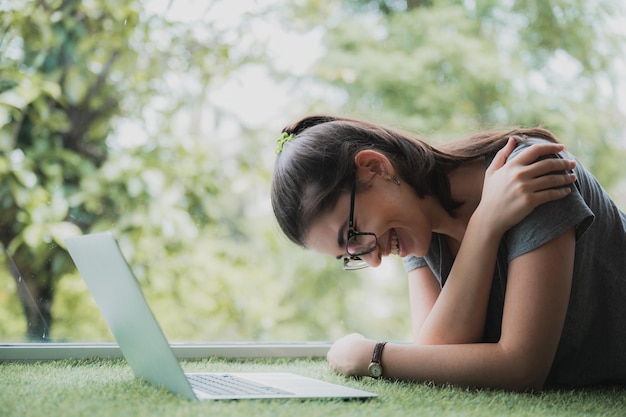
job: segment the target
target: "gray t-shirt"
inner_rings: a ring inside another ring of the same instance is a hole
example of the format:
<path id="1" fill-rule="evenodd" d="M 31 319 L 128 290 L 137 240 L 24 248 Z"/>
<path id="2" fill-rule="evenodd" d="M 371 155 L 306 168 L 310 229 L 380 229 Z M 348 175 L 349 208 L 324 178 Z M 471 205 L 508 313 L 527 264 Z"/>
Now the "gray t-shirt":
<path id="1" fill-rule="evenodd" d="M 500 337 L 508 268 L 508 263 L 514 258 L 534 250 L 572 227 L 576 228 L 576 247 L 572 289 L 564 327 L 554 361 L 546 382 L 547 386 L 576 386 L 596 384 L 626 384 L 626 215 L 618 209 L 593 176 L 578 162 L 575 172 L 577 180 L 572 193 L 563 199 L 541 205 L 517 225 L 505 233 L 499 246 L 486 320 L 484 342 L 497 342 Z M 450 272 L 454 259 L 449 250 L 442 235 L 434 233 L 428 254 L 424 257 L 407 256 L 403 261 L 407 271 L 428 265 L 443 287 Z M 509 158 L 514 158 L 521 150 L 540 139 L 531 139 L 525 144 L 520 144 Z M 558 157 L 574 158 L 565 152 Z"/>

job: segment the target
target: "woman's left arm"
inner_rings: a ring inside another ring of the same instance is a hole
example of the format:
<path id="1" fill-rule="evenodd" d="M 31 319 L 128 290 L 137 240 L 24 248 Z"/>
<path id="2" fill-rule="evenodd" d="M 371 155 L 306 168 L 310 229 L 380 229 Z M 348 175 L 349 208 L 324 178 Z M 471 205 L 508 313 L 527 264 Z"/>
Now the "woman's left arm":
<path id="1" fill-rule="evenodd" d="M 418 381 L 431 381 L 466 386 L 500 388 L 518 390 L 536 389 L 542 387 L 550 370 L 561 335 L 569 300 L 573 271 L 575 244 L 575 230 L 571 229 L 533 251 L 516 258 L 510 262 L 503 316 L 501 337 L 498 343 L 477 343 L 442 345 L 426 345 L 388 344 L 384 350 L 382 360 L 385 378 Z M 347 375 L 366 375 L 375 341 L 356 335 L 351 335 L 337 341 L 328 353 L 328 360 L 332 369 Z"/>

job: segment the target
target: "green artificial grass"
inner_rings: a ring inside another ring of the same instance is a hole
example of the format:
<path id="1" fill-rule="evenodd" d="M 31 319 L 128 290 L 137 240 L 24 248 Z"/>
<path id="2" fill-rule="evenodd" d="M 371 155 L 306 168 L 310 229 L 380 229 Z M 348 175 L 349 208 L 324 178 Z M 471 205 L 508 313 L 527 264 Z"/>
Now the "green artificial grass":
<path id="1" fill-rule="evenodd" d="M 0 416 L 25 417 L 34 416 L 61 417 L 82 416 L 244 416 L 248 417 L 359 416 L 462 416 L 467 417 L 514 416 L 626 416 L 626 387 L 608 387 L 578 390 L 560 390 L 529 394 L 484 390 L 471 390 L 452 387 L 381 381 L 368 378 L 352 379 L 333 374 L 322 359 L 249 360 L 245 361 L 214 359 L 181 362 L 186 372 L 288 371 L 379 393 L 379 398 L 364 401 L 320 400 L 256 400 L 192 402 L 135 378 L 124 360 L 96 360 L 0 363 Z"/>

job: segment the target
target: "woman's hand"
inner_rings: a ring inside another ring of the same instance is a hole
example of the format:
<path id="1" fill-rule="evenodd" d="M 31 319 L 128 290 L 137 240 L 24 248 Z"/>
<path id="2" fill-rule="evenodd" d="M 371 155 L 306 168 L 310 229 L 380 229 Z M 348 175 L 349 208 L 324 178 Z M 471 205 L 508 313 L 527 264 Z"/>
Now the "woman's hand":
<path id="1" fill-rule="evenodd" d="M 576 161 L 559 158 L 549 158 L 538 160 L 542 156 L 556 154 L 564 149 L 564 145 L 555 143 L 536 144 L 530 146 L 510 161 L 506 159 L 516 147 L 516 141 L 511 137 L 506 145 L 496 154 L 492 163 L 485 174 L 481 200 L 476 212 L 485 216 L 491 226 L 499 233 L 503 233 L 518 223 L 538 206 L 544 203 L 562 198 L 570 193 L 570 185 L 577 179 L 574 173 L 570 172 L 576 165 Z"/>
<path id="2" fill-rule="evenodd" d="M 376 342 L 373 340 L 367 339 L 361 334 L 354 333 L 345 336 L 336 341 L 331 347 L 327 354 L 327 360 L 331 369 L 336 372 L 348 376 L 364 376 L 369 374 L 368 368 Z"/>

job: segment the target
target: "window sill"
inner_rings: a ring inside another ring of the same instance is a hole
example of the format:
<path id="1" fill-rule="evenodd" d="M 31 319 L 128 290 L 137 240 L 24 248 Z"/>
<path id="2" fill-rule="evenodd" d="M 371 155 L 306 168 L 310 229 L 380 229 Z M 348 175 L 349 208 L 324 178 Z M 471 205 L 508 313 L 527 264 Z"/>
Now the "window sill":
<path id="1" fill-rule="evenodd" d="M 210 357 L 235 358 L 305 358 L 325 357 L 331 343 L 325 342 L 268 343 L 267 343 L 244 342 L 240 343 L 171 343 L 170 345 L 177 359 L 200 359 Z M 0 361 L 33 361 L 98 358 L 107 359 L 123 358 L 119 345 L 112 343 L 0 343 Z"/>

